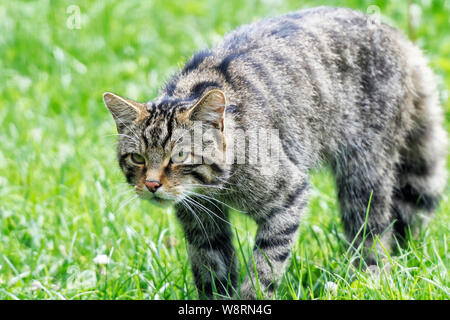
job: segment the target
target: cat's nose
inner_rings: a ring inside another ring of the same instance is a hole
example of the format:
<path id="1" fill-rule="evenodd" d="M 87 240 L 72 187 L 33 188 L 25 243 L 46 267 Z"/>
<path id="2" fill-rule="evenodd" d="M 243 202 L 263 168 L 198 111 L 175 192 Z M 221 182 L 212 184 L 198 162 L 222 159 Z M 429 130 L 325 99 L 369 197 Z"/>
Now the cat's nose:
<path id="1" fill-rule="evenodd" d="M 157 191 L 157 190 L 161 185 L 162 184 L 158 181 L 152 181 L 146 180 L 145 182 L 145 186 L 147 187 L 149 191 L 153 193 Z"/>

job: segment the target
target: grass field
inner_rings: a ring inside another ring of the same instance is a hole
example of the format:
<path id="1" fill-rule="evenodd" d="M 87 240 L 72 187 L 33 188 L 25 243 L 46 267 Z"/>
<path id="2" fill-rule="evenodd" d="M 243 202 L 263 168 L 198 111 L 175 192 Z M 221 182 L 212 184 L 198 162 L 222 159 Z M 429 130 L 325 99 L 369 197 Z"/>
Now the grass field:
<path id="1" fill-rule="evenodd" d="M 412 1 L 408 15 L 408 1 L 276 1 L 220 1 L 38 1 L 1 1 L 0 10 L 0 299 L 196 299 L 197 295 L 188 263 L 183 235 L 172 211 L 135 200 L 118 167 L 115 156 L 115 126 L 112 118 L 103 105 L 101 96 L 104 91 L 111 91 L 142 101 L 153 98 L 164 81 L 196 50 L 217 43 L 223 34 L 242 24 L 264 17 L 319 4 L 352 7 L 371 13 L 380 10 L 382 20 L 402 29 L 424 50 L 438 76 L 442 102 L 446 113 L 446 129 L 450 128 L 450 105 L 448 97 L 450 82 L 450 1 Z M 312 194 L 307 216 L 303 221 L 299 240 L 294 249 L 290 266 L 275 295 L 276 299 L 449 299 L 449 265 L 450 191 L 448 187 L 438 211 L 426 230 L 407 247 L 391 257 L 392 275 L 375 279 L 365 272 L 349 273 L 350 257 L 340 222 L 333 182 L 328 172 L 320 171 L 313 175 Z M 246 274 L 244 259 L 248 259 L 256 227 L 252 221 L 236 213 L 232 218 L 241 246 L 238 250 L 241 281 Z M 82 14 L 78 29 L 73 15 L 78 7 Z"/>

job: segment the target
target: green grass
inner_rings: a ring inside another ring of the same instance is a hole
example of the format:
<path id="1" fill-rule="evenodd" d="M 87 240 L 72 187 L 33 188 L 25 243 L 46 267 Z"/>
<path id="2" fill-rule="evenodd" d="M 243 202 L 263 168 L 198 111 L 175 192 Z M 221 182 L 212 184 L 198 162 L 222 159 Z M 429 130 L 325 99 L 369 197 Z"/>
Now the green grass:
<path id="1" fill-rule="evenodd" d="M 421 19 L 409 24 L 406 1 L 244 1 L 76 1 L 82 13 L 81 29 L 66 28 L 67 8 L 72 1 L 37 1 L 2 1 L 0 8 L 0 299 L 197 299 L 190 271 L 182 232 L 172 212 L 154 207 L 148 203 L 129 201 L 133 193 L 125 184 L 115 158 L 115 126 L 101 99 L 103 91 L 112 91 L 139 100 L 151 100 L 165 80 L 196 50 L 216 43 L 224 33 L 240 25 L 263 17 L 317 4 L 349 6 L 366 12 L 369 5 L 376 4 L 380 9 L 384 20 L 404 30 L 424 49 L 438 77 L 447 120 L 446 127 L 450 125 L 448 91 L 450 84 L 450 36 L 449 31 L 450 1 L 414 1 L 421 10 Z M 426 230 L 399 253 L 390 257 L 393 272 L 377 281 L 364 272 L 349 271 L 352 252 L 348 252 L 339 217 L 333 182 L 327 171 L 319 171 L 313 175 L 311 201 L 287 272 L 276 294 L 278 299 L 449 299 L 449 247 L 450 189 L 446 191 L 438 211 Z M 239 251 L 241 282 L 246 273 L 242 252 L 249 258 L 256 226 L 250 219 L 234 213 L 233 220 L 241 246 Z M 105 266 L 94 264 L 94 258 L 102 254 L 109 255 L 110 263 Z M 337 284 L 337 291 L 325 290 L 327 281 Z"/>

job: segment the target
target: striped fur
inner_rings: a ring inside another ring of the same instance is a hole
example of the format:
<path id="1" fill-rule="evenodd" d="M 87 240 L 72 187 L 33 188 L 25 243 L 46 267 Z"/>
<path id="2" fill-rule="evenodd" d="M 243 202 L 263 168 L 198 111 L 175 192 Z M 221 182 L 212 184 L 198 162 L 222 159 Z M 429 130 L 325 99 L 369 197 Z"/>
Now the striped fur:
<path id="1" fill-rule="evenodd" d="M 146 103 L 144 110 L 132 102 L 110 94 L 104 100 L 115 117 L 119 134 L 119 163 L 128 181 L 142 198 L 159 201 L 172 200 L 176 202 L 177 216 L 185 231 L 195 281 L 201 297 L 213 298 L 214 286 L 221 295 L 233 295 L 237 280 L 235 254 L 232 244 L 232 231 L 228 222 L 228 206 L 236 207 L 254 218 L 258 224 L 254 253 L 260 287 L 270 296 L 287 263 L 291 246 L 295 241 L 299 222 L 307 203 L 308 172 L 321 164 L 329 164 L 335 175 L 344 228 L 350 240 L 356 238 L 356 246 L 363 240 L 359 232 L 365 220 L 366 210 L 371 193 L 372 197 L 367 223 L 365 259 L 368 265 L 376 263 L 374 252 L 369 250 L 377 237 L 388 249 L 394 235 L 401 236 L 419 220 L 419 213 L 430 213 L 437 205 L 445 185 L 446 133 L 442 126 L 443 119 L 433 75 L 420 51 L 395 29 L 383 24 L 375 24 L 362 14 L 348 9 L 320 7 L 262 20 L 239 28 L 231 33 L 215 48 L 198 52 L 189 60 L 181 71 L 170 79 L 154 101 Z M 200 121 L 203 129 L 218 129 L 221 143 L 205 142 L 187 151 L 194 160 L 198 158 L 194 148 L 211 148 L 218 152 L 230 149 L 233 141 L 242 137 L 246 149 L 244 165 L 215 160 L 186 163 L 176 163 L 173 152 L 182 139 L 174 133 L 184 128 L 195 135 L 194 121 Z M 249 160 L 252 154 L 249 137 L 240 132 L 254 132 L 261 128 L 279 130 L 280 161 L 264 164 L 270 174 L 263 175 Z M 239 290 L 242 298 L 255 298 L 255 275 L 253 269 Z M 145 180 L 159 180 L 163 185 L 153 194 L 144 188 Z M 135 164 L 130 157 L 133 152 L 145 158 L 145 164 Z"/>

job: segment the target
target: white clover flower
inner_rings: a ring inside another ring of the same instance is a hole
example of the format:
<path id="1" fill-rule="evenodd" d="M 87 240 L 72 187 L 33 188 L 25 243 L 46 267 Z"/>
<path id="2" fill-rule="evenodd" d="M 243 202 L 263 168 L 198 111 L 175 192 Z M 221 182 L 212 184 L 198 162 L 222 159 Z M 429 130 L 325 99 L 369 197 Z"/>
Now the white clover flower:
<path id="1" fill-rule="evenodd" d="M 105 265 L 109 264 L 110 260 L 108 256 L 104 254 L 100 254 L 96 256 L 93 261 L 94 261 L 95 264 L 101 265 Z"/>
<path id="2" fill-rule="evenodd" d="M 32 291 L 36 291 L 42 288 L 42 287 L 41 283 L 37 280 L 34 280 L 31 285 L 31 289 Z"/>
<path id="3" fill-rule="evenodd" d="M 326 282 L 324 287 L 327 292 L 333 295 L 336 295 L 337 293 L 338 285 L 335 283 L 331 281 L 327 281 L 329 282 Z"/>
<path id="4" fill-rule="evenodd" d="M 320 227 L 316 225 L 312 225 L 312 227 L 311 227 L 314 232 L 318 234 L 321 234 L 323 232 L 321 228 Z"/>

